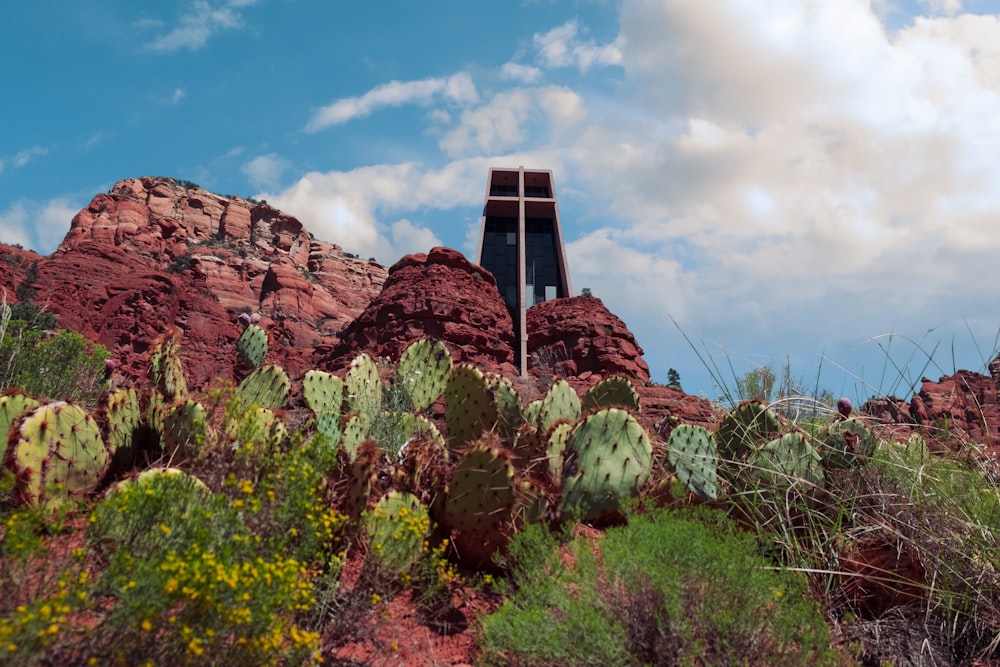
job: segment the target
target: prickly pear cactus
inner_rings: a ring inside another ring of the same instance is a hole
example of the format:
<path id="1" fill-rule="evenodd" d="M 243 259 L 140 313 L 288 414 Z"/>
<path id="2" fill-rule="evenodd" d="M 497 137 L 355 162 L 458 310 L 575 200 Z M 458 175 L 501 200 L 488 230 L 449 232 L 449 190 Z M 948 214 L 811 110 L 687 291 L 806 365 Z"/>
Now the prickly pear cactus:
<path id="1" fill-rule="evenodd" d="M 172 408 L 164 420 L 163 431 L 161 435 L 163 447 L 169 461 L 177 456 L 186 457 L 192 455 L 205 443 L 209 435 L 209 431 L 207 413 L 201 404 L 193 400 L 189 400 Z"/>
<path id="2" fill-rule="evenodd" d="M 452 357 L 443 342 L 424 338 L 411 343 L 401 354 L 397 368 L 395 382 L 398 388 L 405 392 L 409 398 L 410 408 L 413 412 L 422 412 L 430 409 L 437 401 L 444 391 L 453 366 Z"/>
<path id="3" fill-rule="evenodd" d="M 640 398 L 631 382 L 623 377 L 611 377 L 602 380 L 589 389 L 581 399 L 582 409 L 585 413 L 606 407 L 621 407 L 629 410 L 635 414 L 640 413 Z"/>
<path id="4" fill-rule="evenodd" d="M 416 496 L 406 492 L 392 491 L 364 515 L 364 525 L 370 554 L 375 560 L 380 568 L 399 574 L 406 574 L 422 556 L 424 540 L 430 529 L 430 520 L 428 512 Z"/>
<path id="5" fill-rule="evenodd" d="M 367 509 L 371 493 L 372 486 L 377 478 L 376 470 L 380 454 L 378 447 L 373 441 L 366 440 L 359 445 L 350 465 L 350 476 L 351 484 L 345 502 L 345 509 L 348 516 L 353 520 L 357 520 Z"/>
<path id="6" fill-rule="evenodd" d="M 717 465 L 717 457 L 716 444 L 710 432 L 704 427 L 686 424 L 681 424 L 672 430 L 667 444 L 668 450 L 668 458 L 678 477 L 687 487 L 689 491 L 703 500 L 716 500 L 718 496 Z"/>
<path id="7" fill-rule="evenodd" d="M 142 422 L 142 414 L 138 397 L 133 388 L 117 390 L 108 394 L 101 409 L 101 420 L 104 424 L 107 445 L 112 455 L 119 450 L 133 446 L 133 439 Z"/>
<path id="8" fill-rule="evenodd" d="M 510 380 L 500 375 L 489 373 L 486 377 L 487 389 L 492 395 L 498 411 L 498 431 L 505 437 L 512 437 L 525 420 L 524 412 L 525 410 L 523 402 Z"/>
<path id="9" fill-rule="evenodd" d="M 362 417 L 358 415 L 353 415 L 343 421 L 342 434 L 340 437 L 340 447 L 348 456 L 352 460 L 356 458 L 360 445 L 369 440 L 368 435 L 369 432 L 368 425 Z"/>
<path id="10" fill-rule="evenodd" d="M 378 367 L 368 354 L 362 353 L 352 360 L 344 381 L 346 412 L 358 414 L 370 421 L 374 419 L 381 410 L 382 387 L 379 378 Z"/>
<path id="11" fill-rule="evenodd" d="M 307 405 L 314 413 L 329 412 L 339 414 L 341 410 L 343 401 L 343 381 L 338 377 L 324 371 L 316 370 L 309 370 L 303 378 L 303 396 Z"/>
<path id="12" fill-rule="evenodd" d="M 783 435 L 769 442 L 748 459 L 749 478 L 758 488 L 785 489 L 794 486 L 804 487 L 807 492 L 812 487 L 822 487 L 824 483 L 824 474 L 819 455 L 804 433 L 795 431 Z"/>
<path id="13" fill-rule="evenodd" d="M 109 490 L 107 494 L 118 493 L 134 487 L 141 487 L 154 483 L 157 479 L 168 478 L 183 480 L 189 483 L 192 491 L 207 497 L 212 495 L 211 490 L 202 480 L 195 476 L 187 473 L 180 469 L 171 467 L 157 467 L 144 470 L 136 476 L 122 480 Z"/>
<path id="14" fill-rule="evenodd" d="M 576 425 L 567 438 L 563 467 L 562 498 L 560 509 L 564 516 L 580 518 L 584 520 L 595 519 L 619 509 L 620 500 L 636 496 L 649 475 L 652 461 L 652 448 L 650 438 L 635 418 L 628 411 L 618 408 L 607 408 L 588 416 Z"/>
<path id="15" fill-rule="evenodd" d="M 452 475 L 445 504 L 443 521 L 447 526 L 458 530 L 483 534 L 495 531 L 509 516 L 514 503 L 514 470 L 506 453 L 495 447 L 499 442 L 495 435 L 487 434 L 458 461 Z"/>
<path id="16" fill-rule="evenodd" d="M 497 422 L 499 415 L 497 406 L 487 384 L 485 376 L 476 368 L 466 363 L 454 368 L 445 389 L 445 421 L 447 426 L 449 446 L 454 450 L 478 438 L 486 431 L 492 429 Z"/>
<path id="17" fill-rule="evenodd" d="M 16 420 L 23 414 L 29 410 L 33 410 L 39 406 L 39 402 L 28 395 L 18 392 L 10 392 L 0 397 L 0 444 L 0 462 L 4 460 L 9 433 Z"/>
<path id="18" fill-rule="evenodd" d="M 95 420 L 77 406 L 64 402 L 54 402 L 39 407 L 21 416 L 14 426 L 10 435 L 6 465 L 15 475 L 15 495 L 25 505 L 40 506 L 53 502 L 81 499 L 96 489 L 109 465 L 110 457 Z"/>
<path id="19" fill-rule="evenodd" d="M 253 369 L 258 367 L 264 361 L 269 347 L 267 333 L 260 327 L 252 323 L 244 329 L 237 341 L 236 346 L 239 359 L 244 366 Z"/>
<path id="20" fill-rule="evenodd" d="M 563 466 L 563 461 L 566 448 L 566 442 L 575 425 L 570 422 L 560 422 L 551 429 L 548 438 L 548 444 L 546 450 L 546 456 L 548 471 L 551 479 L 557 483 L 561 482 Z"/>
<path id="21" fill-rule="evenodd" d="M 735 408 L 722 420 L 715 433 L 719 456 L 728 461 L 743 461 L 749 453 L 768 441 L 780 430 L 781 426 L 777 415 L 759 400 L 750 400 L 742 403 Z"/>
<path id="22" fill-rule="evenodd" d="M 187 388 L 185 375 L 182 362 L 179 355 L 181 347 L 178 341 L 179 331 L 164 335 L 154 347 L 151 355 L 148 376 L 151 382 L 168 402 L 185 401 L 187 394 Z"/>
<path id="23" fill-rule="evenodd" d="M 862 460 L 873 455 L 876 447 L 876 441 L 873 433 L 857 418 L 835 420 L 827 426 L 825 431 L 822 435 L 820 443 L 822 460 L 830 467 L 849 467 L 857 464 Z"/>
<path id="24" fill-rule="evenodd" d="M 247 403 L 271 409 L 277 409 L 282 407 L 286 404 L 290 386 L 290 382 L 286 373 L 282 368 L 272 365 L 266 365 L 252 372 L 239 384 L 235 393 Z"/>
<path id="25" fill-rule="evenodd" d="M 314 424 L 317 432 L 323 435 L 326 439 L 329 446 L 336 449 L 340 444 L 342 436 L 341 427 L 341 418 L 339 412 L 325 412 L 318 412 L 314 414 Z"/>
<path id="26" fill-rule="evenodd" d="M 581 414 L 581 402 L 575 390 L 564 379 L 557 379 L 551 385 L 542 401 L 537 419 L 542 432 L 547 431 L 557 420 L 577 421 Z"/>

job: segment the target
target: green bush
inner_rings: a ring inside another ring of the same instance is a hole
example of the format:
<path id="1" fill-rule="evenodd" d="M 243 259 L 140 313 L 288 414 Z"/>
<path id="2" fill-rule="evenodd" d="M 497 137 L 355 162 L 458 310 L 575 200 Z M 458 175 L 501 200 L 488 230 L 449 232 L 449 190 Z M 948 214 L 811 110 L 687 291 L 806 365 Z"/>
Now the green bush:
<path id="1" fill-rule="evenodd" d="M 756 541 L 715 515 L 697 517 L 663 511 L 632 517 L 628 526 L 609 529 L 600 540 L 573 539 L 562 554 L 537 526 L 529 528 L 515 543 L 513 577 L 519 588 L 497 612 L 483 621 L 481 645 L 487 663 L 516 665 L 773 664 L 836 664 L 838 655 L 829 648 L 828 630 L 802 575 L 777 569 L 756 553 Z"/>
<path id="2" fill-rule="evenodd" d="M 41 330 L 32 328 L 22 320 L 11 320 L 0 342 L 0 389 L 18 387 L 35 396 L 73 402 L 92 408 L 106 387 L 105 374 L 105 362 L 109 357 L 108 350 L 73 331 L 61 330 L 47 338 Z"/>

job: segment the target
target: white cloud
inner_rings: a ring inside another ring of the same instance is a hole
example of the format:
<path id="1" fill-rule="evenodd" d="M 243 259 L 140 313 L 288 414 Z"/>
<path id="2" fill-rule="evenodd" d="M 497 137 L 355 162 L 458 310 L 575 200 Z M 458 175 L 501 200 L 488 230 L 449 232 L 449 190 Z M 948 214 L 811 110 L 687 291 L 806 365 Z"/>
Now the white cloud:
<path id="1" fill-rule="evenodd" d="M 564 127 L 581 122 L 586 114 L 582 99 L 578 94 L 567 88 L 549 86 L 540 88 L 517 88 L 497 93 L 487 102 L 480 106 L 463 111 L 458 124 L 440 140 L 439 145 L 446 154 L 453 157 L 469 154 L 495 154 L 510 150 L 522 144 L 528 135 L 526 127 L 530 121 L 544 118 L 551 127 Z"/>
<path id="2" fill-rule="evenodd" d="M 439 243 L 436 235 L 428 229 L 417 227 L 407 220 L 398 220 L 390 226 L 382 220 L 398 211 L 409 211 L 421 208 L 446 209 L 470 205 L 482 199 L 483 177 L 490 163 L 484 157 L 453 162 L 440 170 L 426 169 L 412 163 L 358 168 L 348 172 L 308 173 L 290 187 L 280 192 L 261 194 L 269 203 L 299 218 L 317 237 L 340 245 L 346 250 L 366 257 L 373 256 L 390 263 L 405 252 L 424 251 Z M 422 249 L 418 244 L 430 244 Z"/>
<path id="3" fill-rule="evenodd" d="M 36 157 L 40 156 L 44 156 L 48 154 L 48 149 L 43 147 L 34 146 L 30 148 L 20 151 L 14 156 L 13 160 L 15 167 L 22 167 L 26 165 Z"/>
<path id="4" fill-rule="evenodd" d="M 378 86 L 361 96 L 340 99 L 316 111 L 306 127 L 307 131 L 314 132 L 330 126 L 345 123 L 355 118 L 364 117 L 383 107 L 392 107 L 410 104 L 428 104 L 436 98 L 441 97 L 448 101 L 462 105 L 478 102 L 478 94 L 470 76 L 466 73 L 461 72 L 446 78 L 430 78 L 414 81 L 394 81 Z"/>
<path id="5" fill-rule="evenodd" d="M 931 12 L 951 15 L 956 14 L 962 10 L 962 0 L 918 0 L 922 6 L 927 7 Z"/>
<path id="6" fill-rule="evenodd" d="M 592 66 L 608 66 L 621 64 L 622 60 L 621 41 L 599 46 L 592 41 L 582 41 L 578 38 L 579 24 L 577 20 L 570 20 L 564 24 L 545 33 L 535 34 L 533 41 L 538 53 L 538 59 L 545 66 L 550 68 L 575 67 L 585 72 Z"/>
<path id="7" fill-rule="evenodd" d="M 254 4 L 254 0 L 233 0 L 220 4 L 214 4 L 206 0 L 195 0 L 188 11 L 180 17 L 179 24 L 164 34 L 157 37 L 147 44 L 146 49 L 154 51 L 170 52 L 183 49 L 197 50 L 203 47 L 213 35 L 224 31 L 242 28 L 244 24 L 241 9 Z"/>
<path id="8" fill-rule="evenodd" d="M 519 64 L 512 61 L 504 64 L 501 69 L 501 77 L 506 80 L 512 80 L 527 83 L 535 83 L 542 75 L 542 71 L 536 67 Z"/>
<path id="9" fill-rule="evenodd" d="M 42 254 L 47 254 L 53 251 L 64 238 L 70 227 L 71 220 L 81 208 L 65 198 L 55 198 L 50 200 L 40 202 L 23 200 L 14 203 L 5 211 L 0 212 L 0 242 L 11 244 L 19 244 L 26 248 L 33 249 Z"/>
<path id="10" fill-rule="evenodd" d="M 182 89 L 176 87 L 164 101 L 165 104 L 174 105 L 178 103 L 184 99 L 187 93 Z"/>
<path id="11" fill-rule="evenodd" d="M 254 188 L 276 188 L 280 183 L 282 174 L 290 167 L 291 163 L 277 154 L 272 153 L 257 156 L 242 166 L 241 170 L 248 178 Z"/>

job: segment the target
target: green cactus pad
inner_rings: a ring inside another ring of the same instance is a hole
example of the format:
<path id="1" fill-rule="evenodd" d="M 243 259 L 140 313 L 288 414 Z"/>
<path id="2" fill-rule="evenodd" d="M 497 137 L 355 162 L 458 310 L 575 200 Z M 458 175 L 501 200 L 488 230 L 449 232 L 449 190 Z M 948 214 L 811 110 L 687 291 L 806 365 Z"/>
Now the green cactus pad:
<path id="1" fill-rule="evenodd" d="M 500 375 L 490 373 L 486 377 L 487 389 L 491 392 L 498 411 L 498 430 L 504 437 L 512 437 L 525 421 L 525 410 L 523 402 L 520 396 L 509 379 Z"/>
<path id="2" fill-rule="evenodd" d="M 155 467 L 143 471 L 135 477 L 124 479 L 113 487 L 108 493 L 116 493 L 124 491 L 132 487 L 140 487 L 154 483 L 157 480 L 167 477 L 188 481 L 192 491 L 206 496 L 211 496 L 212 492 L 202 480 L 195 476 L 187 473 L 180 469 L 171 467 Z"/>
<path id="3" fill-rule="evenodd" d="M 135 433 L 140 428 L 142 421 L 142 414 L 138 397 L 134 389 L 128 388 L 117 390 L 108 394 L 105 399 L 102 409 L 102 420 L 105 425 L 106 441 L 111 454 L 132 446 Z"/>
<path id="4" fill-rule="evenodd" d="M 769 442 L 749 458 L 748 463 L 750 480 L 759 488 L 786 489 L 794 485 L 809 487 L 822 487 L 824 483 L 824 475 L 820 456 L 804 433 L 798 431 L 785 434 Z"/>
<path id="5" fill-rule="evenodd" d="M 703 427 L 686 424 L 680 424 L 672 430 L 667 444 L 669 461 L 674 468 L 678 477 L 687 487 L 689 491 L 703 500 L 714 500 L 718 499 L 717 457 L 716 444 L 710 432 Z"/>
<path id="6" fill-rule="evenodd" d="M 17 392 L 18 393 L 10 393 L 0 396 L 0 436 L 2 440 L 0 444 L 0 461 L 3 461 L 7 447 L 7 441 L 12 427 L 20 416 L 30 410 L 34 410 L 40 405 L 37 400 L 25 394 Z"/>
<path id="7" fill-rule="evenodd" d="M 369 430 L 368 425 L 362 417 L 358 415 L 352 415 L 343 421 L 340 443 L 341 449 L 353 460 L 356 456 L 359 448 L 362 443 L 368 440 Z"/>
<path id="8" fill-rule="evenodd" d="M 478 438 L 485 432 L 493 428 L 499 417 L 498 409 L 483 374 L 473 366 L 465 363 L 454 368 L 445 389 L 445 421 L 447 426 L 449 446 L 454 450 Z"/>
<path id="9" fill-rule="evenodd" d="M 259 326 L 252 324 L 246 327 L 236 342 L 237 351 L 240 362 L 248 368 L 257 368 L 264 360 L 267 354 L 269 345 L 266 332 Z"/>
<path id="10" fill-rule="evenodd" d="M 429 410 L 437 401 L 444 391 L 453 367 L 452 357 L 443 342 L 424 338 L 411 343 L 401 354 L 396 373 L 395 384 L 409 396 L 411 411 L 418 412 Z"/>
<path id="11" fill-rule="evenodd" d="M 873 456 L 876 446 L 876 440 L 874 434 L 857 418 L 835 420 L 827 426 L 820 442 L 822 459 L 829 467 L 848 467 L 858 464 L 861 460 Z"/>
<path id="12" fill-rule="evenodd" d="M 514 504 L 514 470 L 505 453 L 491 445 L 500 442 L 493 434 L 487 434 L 458 461 L 452 474 L 445 503 L 443 521 L 450 528 L 478 533 L 495 530 L 508 519 Z"/>
<path id="13" fill-rule="evenodd" d="M 317 432 L 325 436 L 329 445 L 336 449 L 340 444 L 342 435 L 340 426 L 341 420 L 339 412 L 325 411 L 315 413 L 314 418 L 315 425 Z"/>
<path id="14" fill-rule="evenodd" d="M 381 409 L 382 388 L 377 367 L 369 355 L 363 353 L 353 359 L 344 380 L 346 411 L 363 415 L 368 419 L 374 419 Z"/>
<path id="15" fill-rule="evenodd" d="M 15 493 L 21 502 L 30 506 L 39 506 L 50 503 L 83 498 L 96 489 L 110 463 L 110 457 L 95 420 L 77 406 L 64 402 L 55 402 L 38 407 L 22 415 L 12 429 L 8 446 L 6 466 L 15 474 Z"/>
<path id="16" fill-rule="evenodd" d="M 563 463 L 567 440 L 574 427 L 572 422 L 564 421 L 556 424 L 549 430 L 548 443 L 546 450 L 546 456 L 548 471 L 551 479 L 557 483 L 561 483 L 562 477 Z"/>
<path id="17" fill-rule="evenodd" d="M 316 370 L 309 370 L 303 378 L 303 396 L 308 407 L 315 413 L 326 412 L 339 414 L 342 408 L 343 400 L 343 381 L 338 377 L 324 371 Z"/>
<path id="18" fill-rule="evenodd" d="M 192 455 L 206 442 L 209 436 L 207 413 L 201 404 L 193 400 L 189 400 L 184 403 L 173 407 L 164 420 L 164 425 L 162 436 L 163 447 L 169 461 L 178 455 L 185 457 Z"/>
<path id="19" fill-rule="evenodd" d="M 581 402 L 575 390 L 564 379 L 558 379 L 552 383 L 543 399 L 538 417 L 538 421 L 541 431 L 546 432 L 557 420 L 577 421 L 581 414 Z"/>
<path id="20" fill-rule="evenodd" d="M 607 407 L 623 407 L 634 413 L 639 413 L 641 409 L 639 396 L 631 382 L 623 377 L 611 377 L 600 381 L 588 390 L 581 399 L 582 411 L 588 412 Z"/>
<path id="21" fill-rule="evenodd" d="M 156 345 L 151 354 L 148 375 L 151 382 L 168 402 L 173 402 L 185 400 L 187 395 L 186 379 L 182 362 L 179 355 L 181 347 L 177 340 L 178 332 L 163 337 Z"/>
<path id="22" fill-rule="evenodd" d="M 410 570 L 422 556 L 424 540 L 430 529 L 430 519 L 427 510 L 415 496 L 409 493 L 394 491 L 380 499 L 373 508 L 364 514 L 364 523 L 370 557 L 374 558 L 380 568 L 387 569 L 398 574 L 404 574 Z"/>
<path id="23" fill-rule="evenodd" d="M 249 374 L 237 387 L 236 394 L 247 403 L 271 409 L 278 409 L 286 405 L 290 384 L 288 377 L 284 370 L 278 366 L 267 365 Z"/>
<path id="24" fill-rule="evenodd" d="M 728 461 L 742 461 L 749 453 L 768 441 L 780 430 L 781 426 L 778 416 L 759 400 L 751 400 L 742 403 L 730 412 L 719 425 L 715 434 L 719 456 Z"/>
<path id="25" fill-rule="evenodd" d="M 636 496 L 649 475 L 652 461 L 652 448 L 650 438 L 635 418 L 628 411 L 618 408 L 607 408 L 589 416 L 575 426 L 566 441 L 566 450 L 564 454 L 561 511 L 566 516 L 577 516 L 585 520 L 596 519 L 607 513 L 617 511 L 621 500 Z"/>

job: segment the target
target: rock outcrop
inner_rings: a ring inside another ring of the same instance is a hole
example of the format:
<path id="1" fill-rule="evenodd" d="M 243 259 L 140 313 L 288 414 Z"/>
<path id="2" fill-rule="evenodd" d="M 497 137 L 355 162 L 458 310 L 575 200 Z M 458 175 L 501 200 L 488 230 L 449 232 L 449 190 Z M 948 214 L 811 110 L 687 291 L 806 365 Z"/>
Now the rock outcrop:
<path id="1" fill-rule="evenodd" d="M 379 292 L 387 271 L 376 263 L 349 257 L 336 245 L 315 240 L 296 219 L 263 203 L 216 195 L 192 185 L 165 178 L 139 178 L 118 182 L 109 193 L 97 196 L 74 217 L 69 233 L 52 257 L 33 257 L 6 247 L 7 273 L 0 272 L 9 293 L 26 280 L 25 267 L 36 266 L 31 282 L 35 300 L 56 314 L 61 326 L 75 330 L 108 347 L 124 380 L 137 380 L 145 374 L 145 355 L 152 341 L 171 324 L 184 331 L 185 362 L 193 387 L 200 387 L 216 376 L 233 377 L 233 344 L 240 331 L 235 316 L 245 310 L 260 311 L 272 339 L 269 360 L 283 364 L 290 373 L 302 372 L 313 363 L 313 345 L 336 338 L 337 333 L 357 316 Z"/>
<path id="2" fill-rule="evenodd" d="M 642 356 L 643 352 L 622 320 L 610 312 L 599 298 L 579 296 L 538 303 L 527 310 L 529 373 L 537 377 L 557 375 L 571 377 L 593 374 L 606 376 L 621 375 L 640 383 L 647 383 L 650 379 L 648 366 Z"/>
<path id="3" fill-rule="evenodd" d="M 507 375 L 516 374 L 513 349 L 514 335 L 511 317 L 497 289 L 495 280 L 490 272 L 470 262 L 456 250 L 438 247 L 425 254 L 406 255 L 391 267 L 382 291 L 357 318 L 341 332 L 339 341 L 320 362 L 321 366 L 333 371 L 339 370 L 358 352 L 366 351 L 373 356 L 396 359 L 408 343 L 425 335 L 445 341 L 456 362 L 464 362 Z"/>

